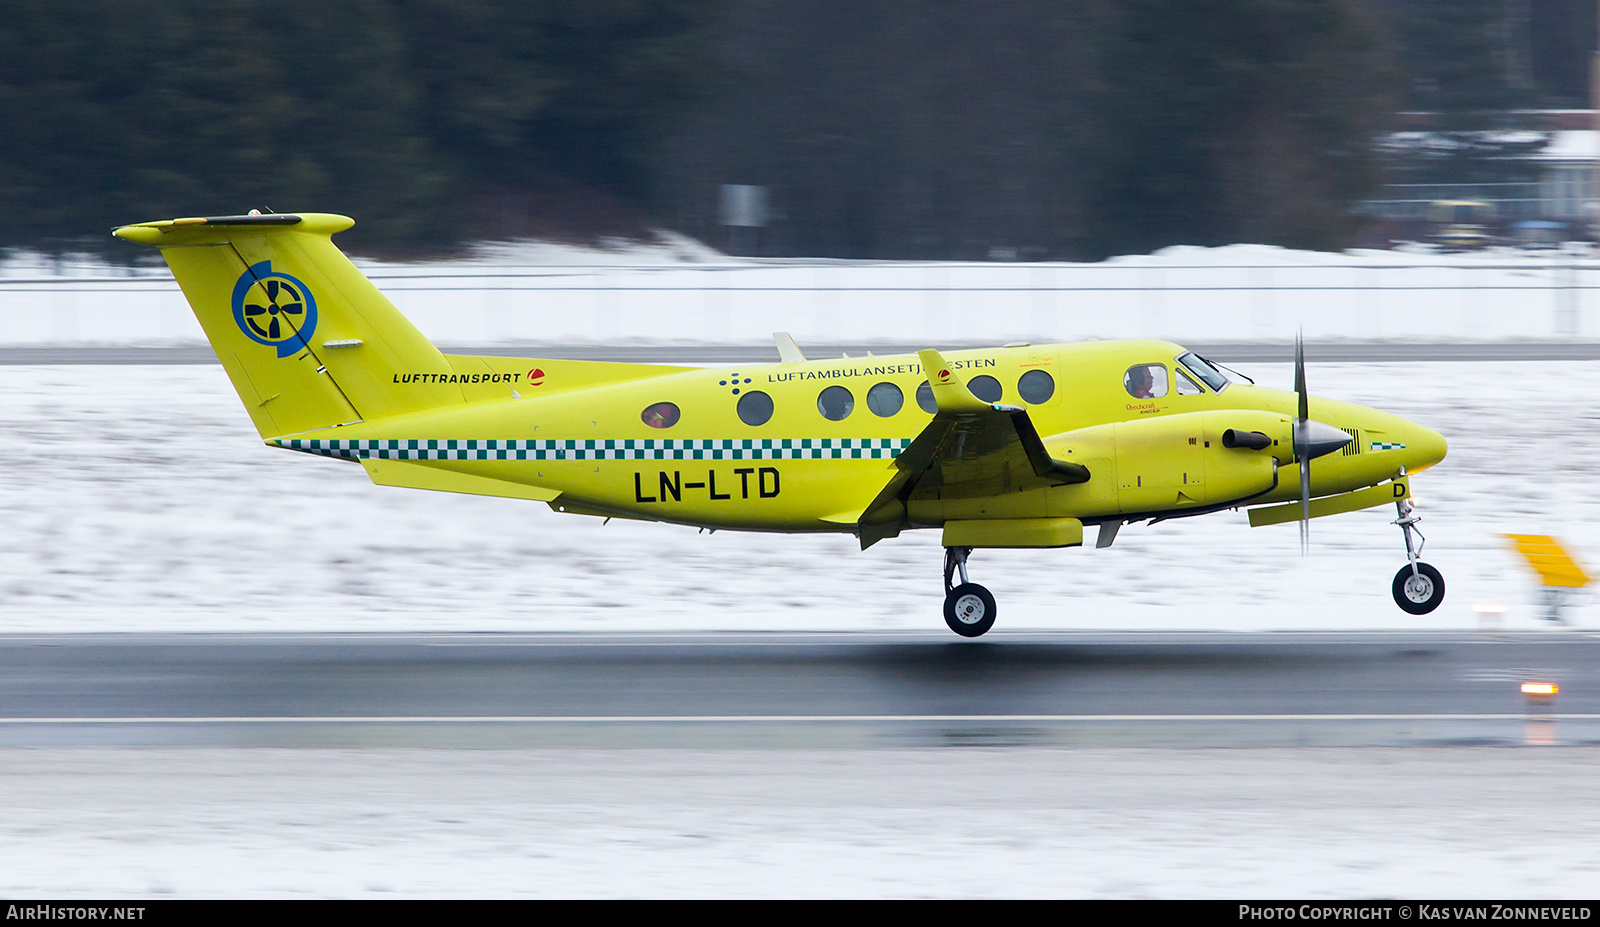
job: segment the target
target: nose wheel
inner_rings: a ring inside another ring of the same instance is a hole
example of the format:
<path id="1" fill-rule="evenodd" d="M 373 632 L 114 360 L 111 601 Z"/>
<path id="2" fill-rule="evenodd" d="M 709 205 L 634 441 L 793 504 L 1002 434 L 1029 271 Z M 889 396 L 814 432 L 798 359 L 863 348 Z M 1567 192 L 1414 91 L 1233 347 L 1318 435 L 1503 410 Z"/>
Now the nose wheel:
<path id="1" fill-rule="evenodd" d="M 1441 573 L 1431 565 L 1420 561 L 1421 550 L 1425 539 L 1415 525 L 1420 519 L 1409 499 L 1402 499 L 1395 502 L 1398 516 L 1394 523 L 1402 529 L 1407 550 L 1408 564 L 1400 569 L 1392 582 L 1392 594 L 1397 605 L 1409 614 L 1420 615 L 1431 613 L 1442 603 L 1445 592 L 1445 584 Z"/>
<path id="2" fill-rule="evenodd" d="M 946 549 L 944 574 L 945 598 L 943 611 L 946 623 L 958 635 L 971 638 L 981 636 L 993 626 L 996 615 L 996 605 L 992 594 L 983 586 L 967 581 L 966 560 L 972 548 L 952 547 Z M 954 585 L 954 577 L 958 572 L 962 581 Z"/>
<path id="3" fill-rule="evenodd" d="M 1429 613 L 1436 609 L 1443 599 L 1445 590 L 1444 582 L 1439 571 L 1428 563 L 1416 562 L 1401 568 L 1394 578 L 1392 590 L 1395 601 L 1405 611 L 1415 616 Z"/>

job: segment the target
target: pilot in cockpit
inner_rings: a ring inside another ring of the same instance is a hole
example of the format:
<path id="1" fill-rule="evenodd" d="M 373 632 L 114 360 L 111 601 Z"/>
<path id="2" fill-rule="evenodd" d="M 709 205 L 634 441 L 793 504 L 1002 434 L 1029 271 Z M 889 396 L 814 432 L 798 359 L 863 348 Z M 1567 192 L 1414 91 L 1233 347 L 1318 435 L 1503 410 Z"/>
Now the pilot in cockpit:
<path id="1" fill-rule="evenodd" d="M 1125 389 L 1133 398 L 1144 399 L 1155 398 L 1153 378 L 1149 367 L 1143 365 L 1130 368 L 1125 375 Z"/>

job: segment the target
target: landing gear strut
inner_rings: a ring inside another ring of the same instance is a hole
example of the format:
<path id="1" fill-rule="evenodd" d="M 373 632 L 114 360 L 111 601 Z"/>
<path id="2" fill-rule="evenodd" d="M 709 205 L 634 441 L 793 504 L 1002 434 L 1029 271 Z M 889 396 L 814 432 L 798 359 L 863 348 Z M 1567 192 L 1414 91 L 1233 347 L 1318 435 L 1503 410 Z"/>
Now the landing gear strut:
<path id="1" fill-rule="evenodd" d="M 1408 564 L 1397 573 L 1392 584 L 1392 593 L 1398 607 L 1413 615 L 1428 614 L 1437 608 L 1444 598 L 1445 586 L 1441 573 L 1431 565 L 1420 561 L 1422 547 L 1426 539 L 1415 525 L 1420 519 L 1409 499 L 1400 499 L 1395 502 L 1398 516 L 1394 523 L 1402 529 L 1407 550 Z"/>
<path id="2" fill-rule="evenodd" d="M 966 561 L 972 547 L 946 547 L 944 585 L 946 593 L 943 611 L 946 623 L 956 633 L 965 637 L 979 637 L 993 626 L 996 615 L 996 605 L 992 595 L 985 587 L 968 581 Z M 954 575 L 959 572 L 961 580 L 960 585 L 953 585 Z"/>

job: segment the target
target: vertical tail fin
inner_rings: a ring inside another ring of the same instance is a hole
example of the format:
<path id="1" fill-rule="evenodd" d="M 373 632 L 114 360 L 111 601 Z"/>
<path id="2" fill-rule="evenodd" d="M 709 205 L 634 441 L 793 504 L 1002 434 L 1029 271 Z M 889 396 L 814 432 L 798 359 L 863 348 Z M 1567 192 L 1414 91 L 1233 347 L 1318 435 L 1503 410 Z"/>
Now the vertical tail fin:
<path id="1" fill-rule="evenodd" d="M 403 391 L 395 386 L 398 374 L 449 372 L 448 361 L 331 242 L 331 236 L 355 223 L 342 215 L 308 214 L 179 219 L 119 227 L 116 236 L 159 248 L 263 438 L 274 437 L 465 402 L 460 386 L 415 377 Z"/>

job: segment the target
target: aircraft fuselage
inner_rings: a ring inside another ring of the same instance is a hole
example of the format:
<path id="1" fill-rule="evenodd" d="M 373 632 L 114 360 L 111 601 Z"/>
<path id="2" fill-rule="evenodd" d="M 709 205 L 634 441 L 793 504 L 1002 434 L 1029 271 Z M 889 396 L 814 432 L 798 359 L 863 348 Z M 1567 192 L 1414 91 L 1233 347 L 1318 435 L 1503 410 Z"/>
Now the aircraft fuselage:
<path id="1" fill-rule="evenodd" d="M 381 483 L 385 469 L 424 467 L 544 491 L 559 510 L 727 528 L 781 531 L 850 531 L 892 474 L 895 461 L 932 419 L 932 398 L 919 405 L 917 392 L 927 378 L 916 354 L 682 369 L 597 385 L 564 381 L 564 362 L 481 357 L 485 372 L 420 371 L 395 377 L 399 388 L 456 377 L 473 402 L 268 441 L 276 445 L 338 457 L 360 457 Z M 1107 341 L 952 351 L 943 356 L 979 398 L 1024 409 L 1054 458 L 1087 466 L 1090 479 L 1068 486 L 1026 471 L 1001 474 L 953 493 L 925 484 L 903 501 L 905 527 L 934 526 L 960 518 L 1074 517 L 1087 523 L 1138 516 L 1169 516 L 1300 498 L 1292 437 L 1296 394 L 1232 381 L 1219 390 L 1181 362 L 1187 349 L 1163 341 Z M 1309 418 L 1351 436 L 1343 448 L 1318 458 L 1312 472 L 1312 496 L 1348 492 L 1424 469 L 1444 458 L 1444 438 L 1429 429 L 1380 410 L 1312 396 Z M 1228 430 L 1270 438 L 1266 448 L 1223 446 Z M 1164 382 L 1133 392 L 1128 373 L 1142 366 Z"/>

